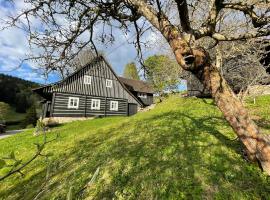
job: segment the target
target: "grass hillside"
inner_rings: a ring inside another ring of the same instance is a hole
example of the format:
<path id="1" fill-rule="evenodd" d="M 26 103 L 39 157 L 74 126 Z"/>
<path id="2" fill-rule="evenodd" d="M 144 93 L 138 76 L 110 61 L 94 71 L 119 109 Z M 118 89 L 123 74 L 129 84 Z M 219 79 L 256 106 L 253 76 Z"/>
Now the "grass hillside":
<path id="1" fill-rule="evenodd" d="M 15 77 L 3 74 L 0 74 L 0 120 L 6 120 L 7 129 L 18 129 L 25 128 L 25 126 L 22 122 L 28 109 L 34 105 L 37 107 L 39 107 L 38 101 L 41 99 L 37 95 L 32 92 L 32 88 L 35 88 L 41 86 L 37 83 L 25 80 Z M 3 116 L 1 108 L 4 103 L 8 104 L 8 113 Z"/>
<path id="2" fill-rule="evenodd" d="M 8 124 L 7 128 L 8 130 L 19 129 L 23 128 L 20 123 L 24 119 L 26 114 L 24 113 L 17 113 L 15 108 L 6 103 L 2 102 L 0 102 L 0 121 L 4 121 Z"/>
<path id="3" fill-rule="evenodd" d="M 54 153 L 48 160 L 40 157 L 23 170 L 25 176 L 15 175 L 0 183 L 0 199 L 33 199 L 37 194 L 39 199 L 67 199 L 67 195 L 73 194 L 73 199 L 79 198 L 94 199 L 211 199 L 270 199 L 270 179 L 254 164 L 247 163 L 242 157 L 240 152 L 241 148 L 232 130 L 224 120 L 221 114 L 210 100 L 191 98 L 179 98 L 174 96 L 159 104 L 153 110 L 130 117 L 116 117 L 99 119 L 70 123 L 53 129 L 48 135 L 49 139 L 53 139 L 58 132 L 60 137 L 46 146 L 44 153 Z M 0 157 L 6 156 L 13 150 L 16 157 L 25 160 L 29 159 L 35 152 L 35 143 L 42 141 L 43 136 L 33 136 L 32 130 L 12 137 L 0 140 Z M 83 193 L 79 193 L 87 184 L 98 167 L 100 170 L 94 183 L 86 188 Z M 8 169 L 1 169 L 0 175 L 4 174 Z M 256 109 L 250 105 L 252 112 Z M 267 103 L 259 107 L 267 107 Z M 269 129 L 264 127 L 265 132 Z"/>

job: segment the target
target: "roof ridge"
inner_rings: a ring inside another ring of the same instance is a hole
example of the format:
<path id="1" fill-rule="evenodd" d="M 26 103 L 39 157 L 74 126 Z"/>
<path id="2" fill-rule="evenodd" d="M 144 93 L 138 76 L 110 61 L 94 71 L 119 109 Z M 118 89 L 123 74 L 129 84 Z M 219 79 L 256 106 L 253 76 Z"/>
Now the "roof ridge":
<path id="1" fill-rule="evenodd" d="M 134 81 L 145 82 L 143 83 L 149 84 L 147 81 L 143 80 L 139 80 L 127 78 L 120 76 L 118 76 L 119 78 L 126 79 Z"/>
<path id="2" fill-rule="evenodd" d="M 76 70 L 72 73 L 63 79 L 55 82 L 53 83 L 48 84 L 35 88 L 31 89 L 34 90 L 40 89 L 42 88 L 52 86 L 59 84 L 60 84 L 66 80 L 70 77 L 81 71 L 81 70 L 85 68 L 90 64 L 94 62 L 98 61 L 98 58 L 102 58 L 102 55 L 99 55 L 97 56 L 93 59 L 85 64 L 84 66 L 77 70 Z"/>

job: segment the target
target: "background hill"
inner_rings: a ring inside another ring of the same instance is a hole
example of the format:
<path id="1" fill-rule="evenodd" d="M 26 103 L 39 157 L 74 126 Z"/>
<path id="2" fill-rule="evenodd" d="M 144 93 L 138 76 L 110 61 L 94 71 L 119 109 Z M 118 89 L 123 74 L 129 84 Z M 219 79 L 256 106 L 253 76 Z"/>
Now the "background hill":
<path id="1" fill-rule="evenodd" d="M 0 97 L 0 102 L 4 102 L 9 104 L 15 107 L 16 111 L 17 112 L 21 113 L 25 113 L 28 108 L 36 101 L 36 97 L 31 90 L 32 88 L 40 86 L 38 85 L 40 84 L 33 82 L 29 81 L 3 74 L 0 74 L 0 92 L 1 90 Z"/>
<path id="2" fill-rule="evenodd" d="M 7 110 L 4 115 L 2 110 L 0 110 L 1 113 L 0 120 L 4 120 L 8 123 L 8 128 L 21 128 L 20 125 L 25 116 L 26 111 L 32 106 L 38 106 L 37 102 L 39 99 L 39 97 L 33 93 L 31 89 L 39 86 L 39 84 L 34 82 L 29 81 L 3 74 L 0 74 L 0 108 Z"/>
<path id="3" fill-rule="evenodd" d="M 184 98 L 172 96 L 156 106 L 153 110 L 130 117 L 114 117 L 82 121 L 69 123 L 52 129 L 48 134 L 48 140 L 59 134 L 59 139 L 46 145 L 43 154 L 54 153 L 48 160 L 41 156 L 23 170 L 24 178 L 17 174 L 0 183 L 0 199 L 33 199 L 39 194 L 38 199 L 66 199 L 68 193 L 75 199 L 200 199 L 269 199 L 270 193 L 270 179 L 262 173 L 257 165 L 249 163 L 244 159 L 241 152 L 242 148 L 234 133 L 219 111 L 210 99 Z M 15 151 L 15 156 L 18 160 L 22 159 L 26 162 L 35 152 L 35 143 L 42 141 L 43 136 L 33 136 L 33 129 L 0 141 L 0 158 L 9 155 L 11 151 Z M 260 123 L 262 130 L 269 133 L 269 106 L 270 96 L 265 96 L 257 99 L 257 103 L 248 102 L 247 106 L 256 120 Z M 98 168 L 100 169 L 95 182 L 83 190 Z M 9 168 L 0 169 L 0 176 L 7 172 Z"/>

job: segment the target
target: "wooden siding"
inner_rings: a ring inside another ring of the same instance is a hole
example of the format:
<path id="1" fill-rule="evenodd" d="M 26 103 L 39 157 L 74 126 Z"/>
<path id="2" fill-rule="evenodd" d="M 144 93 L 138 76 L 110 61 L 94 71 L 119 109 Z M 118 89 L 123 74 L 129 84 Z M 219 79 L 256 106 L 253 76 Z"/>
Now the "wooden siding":
<path id="1" fill-rule="evenodd" d="M 123 86 L 118 80 L 104 59 L 99 58 L 71 76 L 67 78 L 63 81 L 45 88 L 43 92 L 52 93 L 54 92 L 59 93 L 65 93 L 82 95 L 93 96 L 101 96 L 111 98 L 127 99 L 129 103 L 133 103 L 140 104 L 136 100 Z M 84 84 L 84 75 L 88 75 L 92 76 L 92 80 L 91 84 Z M 106 87 L 106 79 L 111 79 L 113 84 L 112 88 Z"/>
<path id="2" fill-rule="evenodd" d="M 128 104 L 128 115 L 130 116 L 136 114 L 138 110 L 137 104 Z"/>
<path id="3" fill-rule="evenodd" d="M 153 94 L 147 94 L 147 98 L 137 97 L 140 98 L 144 105 L 147 106 L 153 104 Z M 138 95 L 137 93 L 136 95 Z"/>
<path id="4" fill-rule="evenodd" d="M 54 98 L 54 103 L 52 106 L 52 117 L 81 117 L 102 116 L 108 116 L 127 115 L 128 113 L 128 104 L 127 99 L 113 98 L 95 96 L 81 95 L 74 94 L 60 93 L 55 93 Z M 68 108 L 68 101 L 69 97 L 78 97 L 79 99 L 79 105 L 78 109 L 72 108 Z M 100 99 L 100 110 L 92 110 L 91 107 L 91 103 L 92 99 Z M 116 101 L 118 101 L 118 111 L 111 111 L 110 108 L 110 102 L 111 100 Z"/>

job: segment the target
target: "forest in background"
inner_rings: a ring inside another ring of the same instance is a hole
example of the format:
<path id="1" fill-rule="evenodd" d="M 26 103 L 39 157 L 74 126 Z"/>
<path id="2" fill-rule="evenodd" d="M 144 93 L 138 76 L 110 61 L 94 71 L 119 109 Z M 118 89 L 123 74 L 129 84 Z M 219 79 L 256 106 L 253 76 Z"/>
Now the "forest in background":
<path id="1" fill-rule="evenodd" d="M 25 113 L 27 109 L 37 102 L 38 98 L 32 91 L 32 87 L 33 88 L 41 86 L 37 83 L 25 80 L 15 77 L 3 74 L 0 74 L 0 92 L 1 90 L 0 97 L 0 102 L 4 102 L 9 104 L 16 109 L 16 112 L 21 113 Z"/>
<path id="2" fill-rule="evenodd" d="M 0 74 L 0 121 L 4 121 L 8 129 L 19 129 L 27 127 L 30 124 L 35 125 L 37 117 L 37 111 L 40 107 L 38 101 L 42 100 L 37 95 L 32 92 L 32 89 L 40 86 L 40 84 L 30 81 L 25 80 L 15 77 L 3 74 Z"/>

